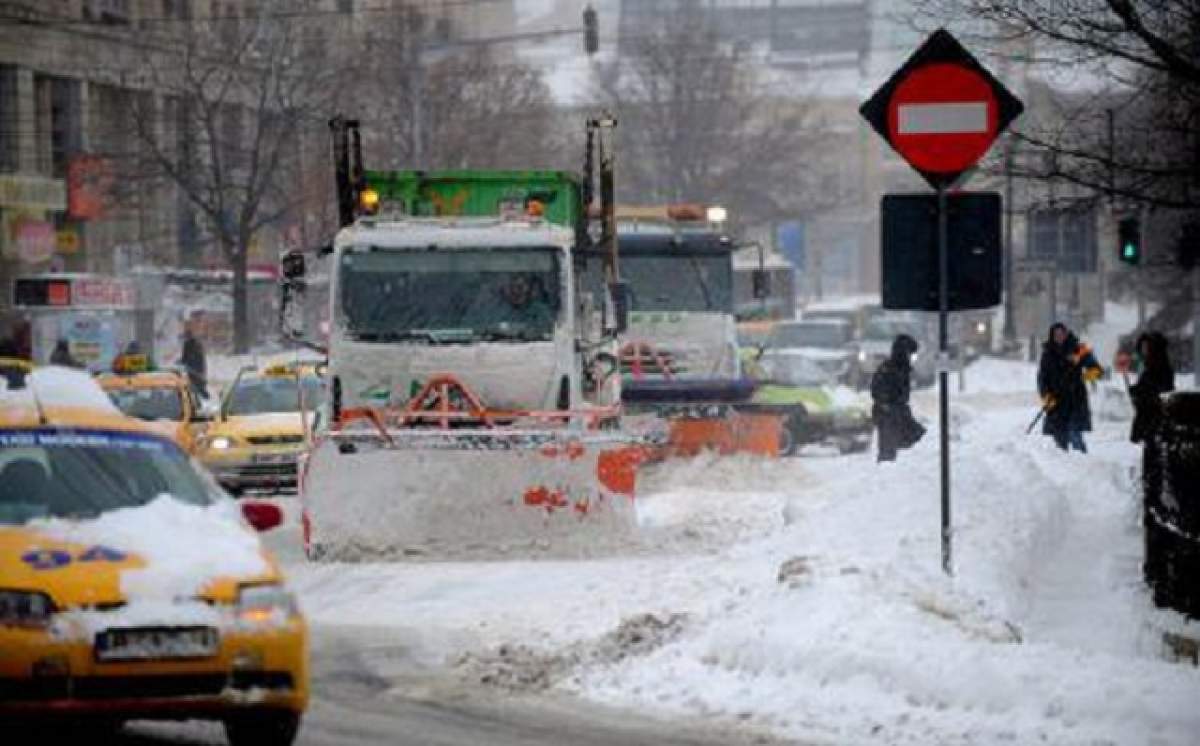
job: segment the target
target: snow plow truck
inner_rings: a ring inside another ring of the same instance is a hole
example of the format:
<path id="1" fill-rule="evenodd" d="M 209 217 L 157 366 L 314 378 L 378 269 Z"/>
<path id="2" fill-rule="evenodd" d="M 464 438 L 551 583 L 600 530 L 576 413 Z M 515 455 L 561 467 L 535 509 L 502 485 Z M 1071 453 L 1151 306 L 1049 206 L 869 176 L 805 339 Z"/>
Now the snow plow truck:
<path id="1" fill-rule="evenodd" d="M 319 254 L 329 276 L 326 389 L 311 448 L 303 462 L 300 487 L 305 548 L 309 558 L 446 557 L 584 553 L 633 533 L 635 472 L 643 451 L 636 438 L 620 429 L 620 375 L 616 341 L 627 316 L 627 292 L 618 277 L 611 152 L 605 148 L 614 121 L 606 117 L 589 121 L 584 177 L 556 171 L 364 171 L 358 123 L 338 118 L 331 122 L 341 231 Z M 308 253 L 289 252 L 282 257 L 283 324 L 286 336 L 303 337 L 289 320 L 303 295 Z M 584 266 L 600 256 L 607 281 L 600 294 L 583 289 Z"/>

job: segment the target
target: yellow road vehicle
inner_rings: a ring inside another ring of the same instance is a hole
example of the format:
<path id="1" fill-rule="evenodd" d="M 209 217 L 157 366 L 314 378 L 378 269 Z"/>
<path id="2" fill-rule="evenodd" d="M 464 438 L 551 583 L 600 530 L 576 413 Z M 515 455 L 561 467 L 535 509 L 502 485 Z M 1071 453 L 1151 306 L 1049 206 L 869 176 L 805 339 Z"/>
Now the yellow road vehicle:
<path id="1" fill-rule="evenodd" d="M 55 368 L 34 370 L 24 391 L 0 393 L 0 652 L 0 723 L 23 723 L 25 733 L 44 734 L 48 743 L 67 726 L 85 724 L 92 738 L 131 719 L 209 719 L 223 721 L 230 744 L 291 744 L 308 700 L 307 627 L 275 561 L 263 550 L 250 525 L 264 531 L 282 520 L 277 506 L 248 502 L 238 506 L 169 439 L 144 423 L 121 414 L 85 373 Z"/>
<path id="2" fill-rule="evenodd" d="M 122 412 L 129 416 L 146 421 L 155 429 L 171 438 L 186 452 L 194 453 L 199 438 L 203 435 L 210 418 L 203 412 L 202 405 L 195 391 L 189 386 L 186 374 L 175 370 L 140 370 L 135 368 L 118 370 L 100 375 L 97 379 L 100 385 Z"/>
<path id="3" fill-rule="evenodd" d="M 236 495 L 250 489 L 276 491 L 295 489 L 297 482 L 297 462 L 306 445 L 306 432 L 311 424 L 308 415 L 319 402 L 322 395 L 322 380 L 311 365 L 276 365 L 261 370 L 243 369 L 225 394 L 218 413 L 198 445 L 197 456 L 227 490 Z"/>

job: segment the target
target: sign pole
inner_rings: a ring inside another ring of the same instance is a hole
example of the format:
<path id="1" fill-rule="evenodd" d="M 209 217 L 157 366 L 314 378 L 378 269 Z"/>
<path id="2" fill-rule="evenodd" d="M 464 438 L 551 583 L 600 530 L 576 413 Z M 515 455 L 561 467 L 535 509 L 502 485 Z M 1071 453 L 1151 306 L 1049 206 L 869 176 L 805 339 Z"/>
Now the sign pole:
<path id="1" fill-rule="evenodd" d="M 950 485 L 949 400 L 948 332 L 949 294 L 948 214 L 946 187 L 939 184 L 937 192 L 939 287 L 939 389 L 941 516 L 941 543 L 943 572 L 952 576 L 952 565 Z"/>

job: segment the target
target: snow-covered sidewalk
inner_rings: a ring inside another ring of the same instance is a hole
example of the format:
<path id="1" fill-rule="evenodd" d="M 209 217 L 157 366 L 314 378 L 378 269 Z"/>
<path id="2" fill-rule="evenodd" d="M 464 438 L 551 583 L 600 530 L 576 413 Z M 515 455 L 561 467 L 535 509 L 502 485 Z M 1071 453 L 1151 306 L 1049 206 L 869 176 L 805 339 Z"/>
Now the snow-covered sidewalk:
<path id="1" fill-rule="evenodd" d="M 742 722 L 806 744 L 1195 744 L 1200 733 L 1200 669 L 1162 661 L 1158 626 L 1180 621 L 1153 608 L 1140 580 L 1141 543 L 1134 470 L 1140 455 L 1126 440 L 1128 423 L 1098 417 L 1089 455 L 1059 453 L 1043 436 L 1024 434 L 1036 407 L 1029 364 L 985 361 L 967 371 L 968 392 L 953 397 L 954 577 L 943 576 L 940 564 L 937 430 L 895 464 L 876 465 L 871 454 L 765 462 L 749 458 L 705 459 L 673 465 L 654 476 L 640 509 L 645 524 L 701 537 L 657 555 L 587 561 L 303 566 L 290 570 L 315 625 L 403 626 L 420 634 L 464 674 L 515 688 L 551 687 L 620 706 L 704 716 L 726 724 Z M 916 409 L 936 426 L 934 392 L 921 392 Z"/>

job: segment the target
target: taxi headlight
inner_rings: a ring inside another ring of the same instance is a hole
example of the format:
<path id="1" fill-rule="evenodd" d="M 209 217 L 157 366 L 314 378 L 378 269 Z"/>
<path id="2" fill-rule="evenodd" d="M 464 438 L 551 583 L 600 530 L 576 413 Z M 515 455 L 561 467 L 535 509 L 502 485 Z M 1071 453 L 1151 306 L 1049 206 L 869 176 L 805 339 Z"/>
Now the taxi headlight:
<path id="1" fill-rule="evenodd" d="M 10 590 L 0 590 L 0 626 L 42 627 L 48 625 L 54 610 L 53 602 L 46 594 L 37 592 Z"/>
<path id="2" fill-rule="evenodd" d="M 299 613 L 295 597 L 283 584 L 271 583 L 240 586 L 236 609 L 238 620 L 250 623 L 264 623 L 292 618 Z"/>
<path id="3" fill-rule="evenodd" d="M 206 447 L 211 450 L 226 450 L 232 447 L 233 443 L 231 438 L 224 436 L 218 436 L 208 439 Z"/>

